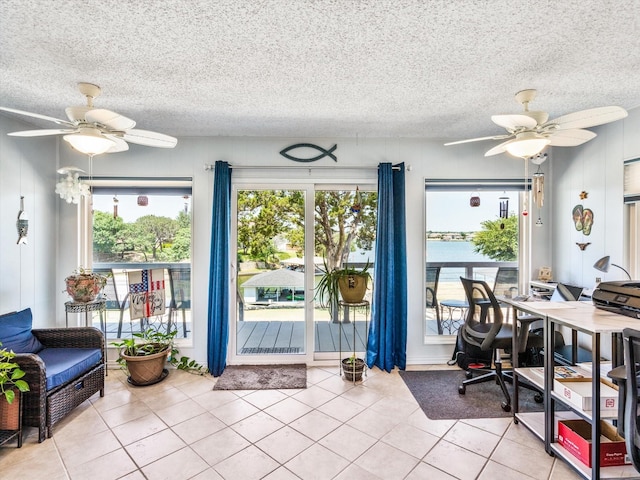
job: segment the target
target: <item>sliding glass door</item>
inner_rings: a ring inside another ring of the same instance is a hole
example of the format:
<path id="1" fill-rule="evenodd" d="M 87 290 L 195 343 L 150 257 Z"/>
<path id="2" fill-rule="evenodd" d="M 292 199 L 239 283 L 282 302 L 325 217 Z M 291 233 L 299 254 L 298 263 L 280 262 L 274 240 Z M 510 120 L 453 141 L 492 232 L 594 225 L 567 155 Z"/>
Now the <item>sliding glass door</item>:
<path id="1" fill-rule="evenodd" d="M 294 185 L 283 187 L 281 183 L 277 189 L 268 185 L 234 186 L 234 205 L 233 242 L 236 248 L 234 269 L 235 307 L 230 349 L 235 363 L 268 362 L 304 362 L 320 359 L 337 359 L 339 350 L 346 351 L 353 347 L 352 324 L 343 329 L 342 319 L 315 300 L 315 287 L 326 266 L 333 268 L 349 264 L 355 267 L 374 261 L 376 193 L 362 192 L 358 186 Z M 356 346 L 359 351 L 365 349 L 364 320 L 358 325 Z"/>

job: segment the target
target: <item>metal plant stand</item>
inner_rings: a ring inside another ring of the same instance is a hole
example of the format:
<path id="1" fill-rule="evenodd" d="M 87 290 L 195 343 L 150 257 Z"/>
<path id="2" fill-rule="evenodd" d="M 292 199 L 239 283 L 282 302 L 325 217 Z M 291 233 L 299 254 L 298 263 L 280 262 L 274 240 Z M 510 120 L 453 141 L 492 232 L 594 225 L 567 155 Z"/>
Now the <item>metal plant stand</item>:
<path id="1" fill-rule="evenodd" d="M 365 313 L 365 351 L 366 349 L 366 343 L 368 336 L 368 331 L 369 313 L 370 305 L 369 301 L 364 301 L 356 303 L 351 303 L 340 300 L 338 303 L 340 308 L 344 309 L 344 314 L 342 317 L 344 320 L 340 322 L 339 331 L 339 354 L 340 376 L 343 374 L 342 355 L 342 345 L 343 327 L 344 323 L 351 322 L 353 327 L 353 352 L 355 355 L 357 334 L 356 329 L 356 313 L 358 309 L 363 309 Z M 363 372 L 366 377 L 366 361 Z M 352 317 L 352 321 L 349 320 L 349 313 Z M 354 377 L 354 384 L 356 383 L 355 376 Z"/>

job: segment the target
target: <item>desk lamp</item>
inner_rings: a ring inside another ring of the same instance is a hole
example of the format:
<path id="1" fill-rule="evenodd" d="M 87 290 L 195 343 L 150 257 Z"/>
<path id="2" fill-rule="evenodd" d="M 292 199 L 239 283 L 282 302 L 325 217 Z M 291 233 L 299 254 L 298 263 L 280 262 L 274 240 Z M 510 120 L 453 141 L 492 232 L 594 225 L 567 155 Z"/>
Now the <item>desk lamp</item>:
<path id="1" fill-rule="evenodd" d="M 609 272 L 610 266 L 616 267 L 624 271 L 629 278 L 629 280 L 632 280 L 631 276 L 627 270 L 620 266 L 612 263 L 610 263 L 610 256 L 604 256 L 597 261 L 593 266 L 597 270 L 605 273 Z"/>

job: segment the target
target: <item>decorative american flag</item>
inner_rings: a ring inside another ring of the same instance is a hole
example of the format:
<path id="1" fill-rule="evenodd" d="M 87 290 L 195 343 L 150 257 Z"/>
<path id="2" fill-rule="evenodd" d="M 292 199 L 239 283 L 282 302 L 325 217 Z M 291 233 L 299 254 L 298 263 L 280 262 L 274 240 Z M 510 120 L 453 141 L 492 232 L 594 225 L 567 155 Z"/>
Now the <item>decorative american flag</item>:
<path id="1" fill-rule="evenodd" d="M 128 273 L 130 300 L 130 307 L 131 319 L 142 318 L 147 318 L 153 316 L 165 314 L 165 294 L 164 269 L 150 269 L 146 270 L 133 271 Z"/>

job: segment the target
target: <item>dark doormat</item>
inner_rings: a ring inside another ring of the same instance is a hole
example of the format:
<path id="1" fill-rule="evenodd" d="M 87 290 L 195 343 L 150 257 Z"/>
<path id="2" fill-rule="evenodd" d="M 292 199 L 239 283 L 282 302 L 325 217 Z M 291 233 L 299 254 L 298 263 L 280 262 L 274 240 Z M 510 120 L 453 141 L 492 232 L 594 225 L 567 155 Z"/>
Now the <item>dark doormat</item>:
<path id="1" fill-rule="evenodd" d="M 291 365 L 251 365 L 229 366 L 226 367 L 214 386 L 213 390 L 252 390 L 275 389 L 301 389 L 306 388 L 306 383 L 307 369 L 305 364 L 293 364 Z"/>
<path id="2" fill-rule="evenodd" d="M 399 371 L 400 375 L 427 417 L 434 420 L 443 419 L 464 419 L 505 417 L 512 416 L 514 412 L 506 412 L 502 410 L 501 403 L 504 399 L 500 386 L 492 381 L 467 386 L 465 395 L 458 394 L 458 387 L 465 378 L 465 372 L 461 370 L 431 370 L 429 371 Z M 543 411 L 543 403 L 537 404 L 534 399 L 534 392 L 521 387 L 519 391 L 519 411 L 523 412 L 538 411 Z M 512 396 L 512 409 L 513 407 L 513 388 L 512 384 L 506 384 Z"/>

